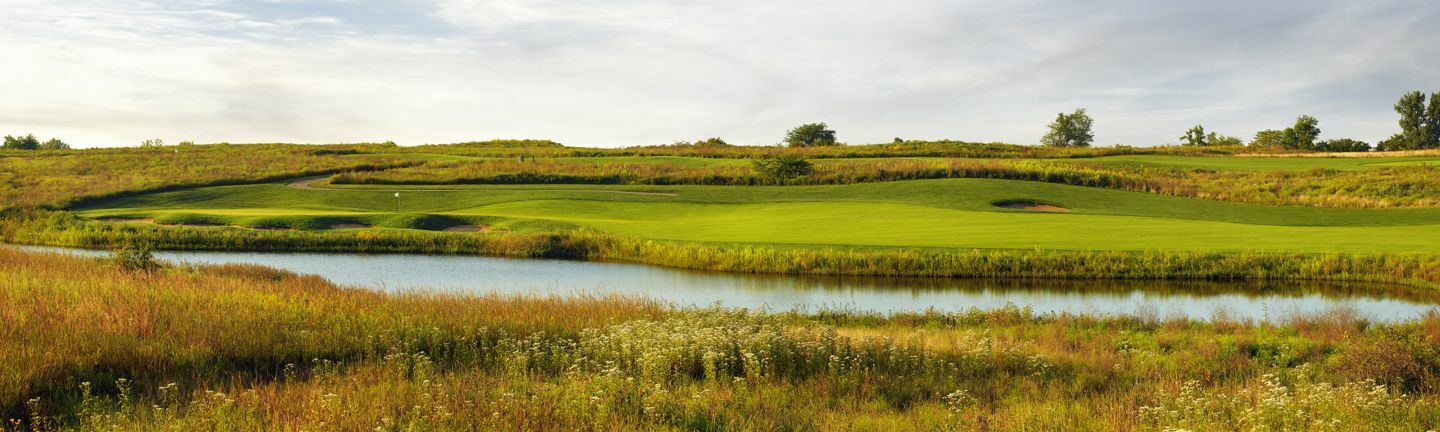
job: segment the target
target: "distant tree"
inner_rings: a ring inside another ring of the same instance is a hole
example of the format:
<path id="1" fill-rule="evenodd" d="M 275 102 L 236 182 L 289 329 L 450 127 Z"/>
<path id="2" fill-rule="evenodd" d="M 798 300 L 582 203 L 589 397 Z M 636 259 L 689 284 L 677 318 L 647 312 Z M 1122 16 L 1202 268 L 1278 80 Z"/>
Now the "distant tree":
<path id="1" fill-rule="evenodd" d="M 1321 131 L 1318 126 L 1318 119 L 1308 115 L 1302 115 L 1297 118 L 1296 122 L 1292 127 L 1281 130 L 1264 130 L 1257 133 L 1255 138 L 1249 146 L 1256 147 L 1292 149 L 1293 150 L 1317 150 L 1316 143 Z"/>
<path id="2" fill-rule="evenodd" d="M 1243 140 L 1237 136 L 1220 135 L 1214 132 L 1207 133 L 1206 141 L 1211 146 L 1243 146 L 1244 144 Z"/>
<path id="3" fill-rule="evenodd" d="M 154 138 L 156 139 L 146 139 L 140 143 L 140 147 L 147 148 L 164 147 L 164 139 Z"/>
<path id="4" fill-rule="evenodd" d="M 46 150 L 63 150 L 72 148 L 68 144 L 57 138 L 52 138 L 39 145 L 39 149 Z"/>
<path id="5" fill-rule="evenodd" d="M 1183 145 L 1192 146 L 1205 146 L 1210 145 L 1209 140 L 1202 125 L 1196 125 L 1188 130 L 1180 137 Z"/>
<path id="6" fill-rule="evenodd" d="M 1256 133 L 1249 146 L 1260 148 L 1285 148 L 1286 132 L 1278 130 L 1263 130 Z"/>
<path id="7" fill-rule="evenodd" d="M 28 134 L 22 137 L 18 137 L 7 135 L 4 138 L 4 143 L 2 148 L 16 150 L 35 150 L 39 148 L 41 143 L 33 134 Z"/>
<path id="8" fill-rule="evenodd" d="M 1092 128 L 1093 120 L 1082 107 L 1070 114 L 1061 113 L 1057 115 L 1056 120 L 1049 125 L 1049 131 L 1041 138 L 1041 143 L 1047 146 L 1058 147 L 1089 147 L 1094 139 Z"/>
<path id="9" fill-rule="evenodd" d="M 1345 138 L 1337 139 L 1323 141 L 1316 143 L 1316 150 L 1328 152 L 1368 152 L 1371 148 L 1370 144 L 1361 141 Z"/>
<path id="10" fill-rule="evenodd" d="M 828 129 L 828 126 L 823 122 L 800 125 L 787 132 L 784 142 L 791 147 L 831 146 L 837 144 L 835 131 Z"/>
<path id="11" fill-rule="evenodd" d="M 1397 148 L 1398 144 L 1398 134 L 1391 137 L 1377 142 L 1375 146 L 1374 150 L 1378 152 L 1391 151 L 1400 150 Z"/>
<path id="12" fill-rule="evenodd" d="M 1435 137 L 1436 132 L 1440 130 L 1436 123 L 1435 115 L 1440 113 L 1440 105 L 1435 101 L 1436 97 L 1431 97 L 1428 109 L 1426 103 L 1426 94 L 1420 91 L 1415 91 L 1404 94 L 1393 108 L 1400 116 L 1399 124 L 1402 131 L 1382 143 L 1386 150 L 1408 150 L 1433 148 L 1440 145 Z M 1438 92 L 1435 96 L 1440 97 Z"/>
<path id="13" fill-rule="evenodd" d="M 901 144 L 905 143 L 905 140 L 899 137 L 895 137 L 893 141 L 894 144 Z"/>
<path id="14" fill-rule="evenodd" d="M 1302 115 L 1297 118 L 1296 122 L 1293 127 L 1285 129 L 1285 148 L 1291 149 L 1308 150 L 1314 150 L 1316 142 L 1321 132 L 1318 126 L 1318 120 L 1314 117 L 1307 115 Z"/>
<path id="15" fill-rule="evenodd" d="M 707 139 L 693 142 L 695 146 L 710 146 L 714 147 L 723 146 L 730 146 L 731 144 L 719 137 L 712 137 Z"/>
<path id="16" fill-rule="evenodd" d="M 1424 148 L 1440 148 L 1440 92 L 1431 94 L 1430 102 L 1426 111 L 1426 117 L 1428 128 L 1429 138 Z"/>
<path id="17" fill-rule="evenodd" d="M 809 174 L 813 168 L 811 164 L 801 156 L 792 154 L 783 154 L 775 157 L 752 160 L 752 168 L 761 175 L 773 180 L 781 181 Z"/>

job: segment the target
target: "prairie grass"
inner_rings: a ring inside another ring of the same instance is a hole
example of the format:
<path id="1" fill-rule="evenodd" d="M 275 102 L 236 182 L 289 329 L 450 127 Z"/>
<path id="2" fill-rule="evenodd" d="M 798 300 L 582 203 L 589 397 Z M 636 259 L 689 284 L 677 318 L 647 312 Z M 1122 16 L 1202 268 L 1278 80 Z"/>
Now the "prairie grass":
<path id="1" fill-rule="evenodd" d="M 0 382 L 8 430 L 1021 430 L 1230 430 L 1238 425 L 1287 430 L 1424 430 L 1440 423 L 1440 314 L 1407 323 L 1374 324 L 1341 311 L 1279 323 L 1036 314 L 1025 308 L 877 315 L 830 311 L 811 313 L 666 308 L 641 300 L 605 298 L 507 298 L 375 293 L 330 285 L 322 280 L 255 267 L 163 267 L 147 272 L 126 271 L 98 260 L 0 250 L 0 313 L 5 314 Z"/>
<path id="2" fill-rule="evenodd" d="M 351 171 L 407 166 L 416 162 L 393 156 L 355 156 L 362 149 L 378 149 L 384 146 L 369 145 L 309 146 L 272 144 L 268 145 L 204 145 L 151 148 L 99 149 L 11 153 L 0 155 L 0 208 L 35 206 L 62 208 L 83 200 L 186 187 L 260 182 L 301 176 L 329 174 L 344 170 Z"/>

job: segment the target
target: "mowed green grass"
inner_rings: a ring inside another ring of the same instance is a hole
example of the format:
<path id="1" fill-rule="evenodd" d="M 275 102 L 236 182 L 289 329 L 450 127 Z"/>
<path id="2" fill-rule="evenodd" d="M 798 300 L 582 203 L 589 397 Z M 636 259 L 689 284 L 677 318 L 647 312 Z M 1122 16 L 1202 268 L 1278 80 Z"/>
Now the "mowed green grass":
<path id="1" fill-rule="evenodd" d="M 180 215 L 232 222 L 281 216 L 365 222 L 416 214 L 448 216 L 454 221 L 477 221 L 515 230 L 588 228 L 622 235 L 661 240 L 827 246 L 1100 250 L 1181 250 L 1344 252 L 1357 253 L 1430 252 L 1440 248 L 1440 209 L 1332 209 L 1251 205 L 1033 182 L 983 179 L 936 180 L 800 187 L 509 185 L 501 187 L 451 186 L 445 191 L 403 192 L 398 200 L 384 187 L 319 191 L 297 190 L 278 184 L 213 187 L 142 195 L 93 203 L 78 210 L 87 217 L 160 217 Z M 994 201 L 1026 198 L 1072 209 L 1065 214 L 1027 212 L 996 207 Z M 674 196 L 616 194 L 608 191 L 671 192 Z M 393 223 L 373 223 L 378 226 L 404 226 Z"/>
<path id="2" fill-rule="evenodd" d="M 855 202 L 810 202 L 747 204 L 633 203 L 565 200 L 532 200 L 486 206 L 453 213 L 461 215 L 480 215 L 565 222 L 618 234 L 670 240 L 832 245 L 962 248 L 1035 248 L 1075 250 L 1198 250 L 1237 251 L 1392 252 L 1425 250 L 1440 245 L 1440 226 L 1421 228 L 1405 226 L 1377 227 L 1285 227 L 1146 217 L 955 210 L 906 204 Z"/>

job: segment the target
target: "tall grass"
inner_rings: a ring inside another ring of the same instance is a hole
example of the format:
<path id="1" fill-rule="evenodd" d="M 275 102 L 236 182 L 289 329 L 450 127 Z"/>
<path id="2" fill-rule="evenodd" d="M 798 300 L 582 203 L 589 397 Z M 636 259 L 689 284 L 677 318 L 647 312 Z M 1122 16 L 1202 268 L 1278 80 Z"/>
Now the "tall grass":
<path id="1" fill-rule="evenodd" d="M 294 145 L 197 145 L 153 148 L 107 149 L 31 152 L 0 157 L 0 208 L 35 206 L 62 208 L 83 200 L 186 187 L 262 182 L 302 176 L 329 174 L 344 170 L 355 171 L 407 166 L 416 163 L 389 156 L 353 157 L 363 149 L 378 149 L 373 145 L 312 146 Z"/>
<path id="2" fill-rule="evenodd" d="M 752 159 L 787 154 L 797 154 L 810 158 L 952 157 L 975 158 L 1081 158 L 1107 156 L 1151 154 L 1178 155 L 1226 155 L 1272 151 L 1276 150 L 1241 147 L 1202 147 L 1180 146 L 1136 147 L 1123 146 L 1087 148 L 1034 146 L 999 143 L 981 143 L 949 140 L 927 141 L 908 141 L 896 143 L 807 147 L 795 148 L 759 145 L 699 145 L 688 143 L 607 148 L 566 147 L 550 141 L 536 140 L 497 140 L 492 141 L 420 146 L 397 150 L 409 153 L 422 153 L 485 157 L 499 157 L 514 158 L 522 154 L 533 157 L 602 157 L 669 156 Z"/>
<path id="3" fill-rule="evenodd" d="M 813 314 L 719 310 L 664 310 L 644 301 L 620 299 L 540 299 L 373 293 L 333 286 L 319 279 L 248 266 L 162 268 L 133 273 L 90 259 L 0 250 L 0 312 L 10 325 L 0 327 L 0 400 L 6 422 L 0 429 L 157 430 L 985 430 L 1161 429 L 1228 430 L 1238 426 L 1276 426 L 1280 430 L 1424 430 L 1440 423 L 1440 314 L 1400 324 L 1372 324 L 1341 311 L 1280 324 L 1129 317 L 1037 315 L 1023 308 L 884 316 L 825 311 Z"/>

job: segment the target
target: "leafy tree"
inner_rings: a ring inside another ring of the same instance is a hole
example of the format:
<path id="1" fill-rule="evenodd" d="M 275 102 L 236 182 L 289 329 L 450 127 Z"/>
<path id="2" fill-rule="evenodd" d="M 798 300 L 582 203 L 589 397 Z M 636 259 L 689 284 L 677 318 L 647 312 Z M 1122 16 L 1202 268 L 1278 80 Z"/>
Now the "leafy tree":
<path id="1" fill-rule="evenodd" d="M 147 139 L 141 142 L 140 147 L 145 148 L 164 147 L 164 140 L 157 138 L 155 139 Z"/>
<path id="2" fill-rule="evenodd" d="M 831 146 L 837 144 L 835 131 L 828 129 L 828 126 L 823 122 L 800 125 L 787 132 L 784 142 L 791 147 Z"/>
<path id="3" fill-rule="evenodd" d="M 1429 139 L 1424 148 L 1440 148 L 1440 91 L 1431 95 L 1429 105 L 1426 111 L 1426 119 L 1428 122 Z"/>
<path id="4" fill-rule="evenodd" d="M 695 141 L 693 145 L 700 146 L 720 147 L 723 146 L 732 146 L 727 142 L 719 137 L 713 137 L 703 140 Z"/>
<path id="5" fill-rule="evenodd" d="M 1254 138 L 1249 145 L 1252 147 L 1265 148 L 1284 148 L 1286 140 L 1286 132 L 1277 130 L 1263 130 L 1256 133 Z"/>
<path id="6" fill-rule="evenodd" d="M 1056 120 L 1049 125 L 1049 131 L 1041 138 L 1041 143 L 1047 146 L 1058 147 L 1089 147 L 1093 141 L 1093 119 L 1087 115 L 1085 109 L 1081 108 L 1070 114 L 1061 113 L 1057 115 Z"/>
<path id="7" fill-rule="evenodd" d="M 1420 91 L 1413 91 L 1402 96 L 1394 107 L 1395 111 L 1400 115 L 1401 132 L 1380 143 L 1379 149 L 1387 151 L 1396 150 L 1408 150 L 1440 148 L 1440 93 L 1435 93 L 1429 96 L 1429 105 L 1426 104 L 1427 95 Z"/>
<path id="8" fill-rule="evenodd" d="M 1196 125 L 1188 130 L 1180 139 L 1183 141 L 1183 145 L 1194 146 L 1205 146 L 1210 145 L 1209 140 L 1202 125 Z M 1210 136 L 1214 135 L 1212 132 Z"/>
<path id="9" fill-rule="evenodd" d="M 1295 125 L 1285 130 L 1285 148 L 1291 149 L 1314 150 L 1316 141 L 1321 132 L 1318 126 L 1318 120 L 1314 117 L 1307 115 L 1302 115 L 1297 118 Z"/>
<path id="10" fill-rule="evenodd" d="M 1209 145 L 1214 146 L 1243 146 L 1244 144 L 1243 140 L 1236 136 L 1219 135 L 1214 132 L 1211 132 L 1207 134 L 1206 140 Z"/>
<path id="11" fill-rule="evenodd" d="M 64 150 L 72 148 L 68 144 L 57 138 L 52 138 L 39 145 L 39 149 L 46 150 Z"/>
<path id="12" fill-rule="evenodd" d="M 35 150 L 39 148 L 41 143 L 33 134 L 28 134 L 22 137 L 18 137 L 7 135 L 4 138 L 4 143 L 2 148 L 16 150 Z"/>
<path id="13" fill-rule="evenodd" d="M 1367 143 L 1353 139 L 1343 138 L 1323 141 L 1316 144 L 1316 150 L 1330 152 L 1370 152 L 1371 146 Z"/>
<path id="14" fill-rule="evenodd" d="M 1321 132 L 1318 126 L 1318 119 L 1308 115 L 1300 115 L 1293 126 L 1280 131 L 1272 130 L 1264 130 L 1257 133 L 1255 138 L 1250 145 L 1254 147 L 1277 148 L 1305 150 L 1315 150 L 1317 139 Z"/>
<path id="15" fill-rule="evenodd" d="M 752 160 L 752 168 L 758 173 L 772 180 L 781 181 L 809 174 L 813 169 L 812 165 L 801 156 L 792 154 L 783 154 L 775 157 Z"/>

